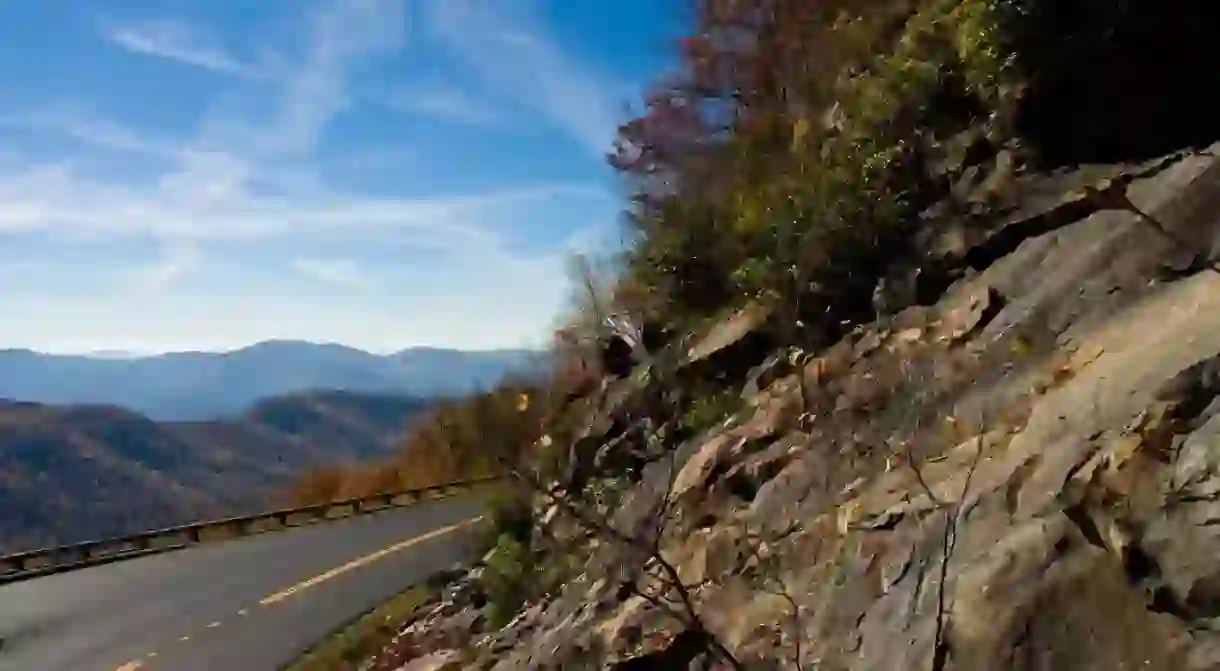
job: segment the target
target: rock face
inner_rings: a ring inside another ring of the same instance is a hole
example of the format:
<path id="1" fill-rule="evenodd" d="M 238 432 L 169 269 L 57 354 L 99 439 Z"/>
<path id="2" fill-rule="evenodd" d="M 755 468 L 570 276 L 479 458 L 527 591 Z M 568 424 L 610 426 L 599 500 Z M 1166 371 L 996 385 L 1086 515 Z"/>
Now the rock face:
<path id="1" fill-rule="evenodd" d="M 907 307 L 788 367 L 773 352 L 739 364 L 735 392 L 748 391 L 735 416 L 671 448 L 670 459 L 652 459 L 606 518 L 631 539 L 652 540 L 648 530 L 662 527 L 657 555 L 678 574 L 679 591 L 650 553 L 604 536 L 581 550 L 585 563 L 559 593 L 531 605 L 508 627 L 483 634 L 460 651 L 461 665 L 480 668 L 730 668 L 725 652 L 746 668 L 909 670 L 1220 669 L 1220 307 L 1220 274 L 1203 268 L 1166 283 L 1160 270 L 1167 257 L 1183 253 L 1130 212 L 1074 206 L 1076 196 L 1043 183 L 1040 203 L 1001 210 L 967 249 L 990 249 L 933 303 Z M 1081 169 L 1091 175 L 1132 174 L 1128 196 L 1141 211 L 1202 250 L 1220 233 L 1220 161 L 1214 151 L 1178 155 L 1147 165 Z M 610 416 L 629 406 L 649 385 L 634 376 L 618 381 L 620 396 L 603 406 Z M 590 466 L 590 482 L 617 475 Z M 1054 224 L 1022 224 L 1051 211 Z M 1061 174 L 1057 183 L 1088 183 L 1078 175 Z M 617 588 L 624 576 L 636 589 Z"/>

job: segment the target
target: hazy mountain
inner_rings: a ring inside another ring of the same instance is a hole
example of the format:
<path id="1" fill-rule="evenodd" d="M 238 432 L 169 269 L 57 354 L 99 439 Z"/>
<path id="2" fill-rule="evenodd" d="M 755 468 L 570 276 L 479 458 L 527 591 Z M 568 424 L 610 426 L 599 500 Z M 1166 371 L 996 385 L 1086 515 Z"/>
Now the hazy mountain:
<path id="1" fill-rule="evenodd" d="M 0 547 L 7 550 L 128 533 L 210 517 L 264 509 L 270 496 L 291 484 L 310 465 L 355 462 L 392 452 L 410 420 L 426 407 L 426 400 L 342 392 L 317 392 L 266 399 L 237 419 L 201 422 L 156 422 L 141 414 L 113 406 L 53 406 L 24 402 L 0 401 Z"/>
<path id="2" fill-rule="evenodd" d="M 268 341 L 230 352 L 180 352 L 134 358 L 109 351 L 100 356 L 52 355 L 21 349 L 0 350 L 0 396 L 49 404 L 107 404 L 125 407 L 158 420 L 192 420 L 234 416 L 264 397 L 317 389 L 328 389 L 425 397 L 462 393 L 495 383 L 508 371 L 529 365 L 532 353 L 523 350 L 465 351 L 430 348 L 413 348 L 383 356 L 344 346 L 293 341 Z"/>

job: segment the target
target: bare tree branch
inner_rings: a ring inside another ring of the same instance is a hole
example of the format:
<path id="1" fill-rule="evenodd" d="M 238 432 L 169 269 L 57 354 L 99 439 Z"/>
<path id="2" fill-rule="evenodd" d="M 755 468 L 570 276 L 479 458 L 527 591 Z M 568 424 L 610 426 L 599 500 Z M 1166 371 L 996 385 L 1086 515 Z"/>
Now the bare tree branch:
<path id="1" fill-rule="evenodd" d="M 653 531 L 653 546 L 654 552 L 659 553 L 664 531 L 664 526 L 671 511 L 672 503 L 671 495 L 678 471 L 677 464 L 677 450 L 672 448 L 669 452 L 670 463 L 667 473 L 668 481 L 660 504 L 660 508 L 656 516 L 656 527 Z"/>
<path id="2" fill-rule="evenodd" d="M 792 637 L 794 642 L 793 663 L 796 671 L 802 671 L 804 667 L 802 643 L 804 632 L 800 607 L 791 593 L 786 583 L 778 574 L 778 567 L 769 567 L 760 550 L 763 539 L 757 535 L 751 534 L 743 523 L 742 529 L 750 556 L 754 559 L 763 579 L 758 586 L 761 591 L 784 599 L 790 611 L 790 624 Z M 774 583 L 777 587 L 769 587 L 767 583 Z"/>
<path id="3" fill-rule="evenodd" d="M 501 463 L 511 474 L 537 493 L 541 494 L 582 525 L 632 552 L 640 563 L 640 571 L 646 574 L 646 568 L 650 563 L 655 565 L 662 575 L 661 582 L 664 592 L 675 594 L 681 606 L 679 611 L 682 615 L 676 618 L 679 622 L 704 638 L 708 649 L 736 671 L 745 671 L 745 667 L 711 631 L 699 615 L 689 589 L 683 582 L 676 567 L 663 557 L 659 548 L 659 540 L 652 544 L 644 544 L 617 529 L 609 523 L 586 511 L 547 488 L 533 476 L 501 459 Z M 673 609 L 663 606 L 663 601 L 639 588 L 637 584 L 638 578 L 632 578 L 627 585 L 630 590 L 654 605 L 664 608 L 665 613 L 673 615 Z"/>
<path id="4" fill-rule="evenodd" d="M 984 412 L 977 441 L 978 448 L 967 472 L 959 498 L 952 507 L 944 507 L 945 527 L 941 544 L 941 564 L 939 568 L 936 620 L 932 671 L 945 671 L 948 662 L 949 646 L 946 636 L 948 621 L 946 602 L 946 586 L 950 561 L 956 547 L 958 528 L 967 499 L 971 482 L 984 453 L 986 437 L 989 429 L 986 412 Z"/>

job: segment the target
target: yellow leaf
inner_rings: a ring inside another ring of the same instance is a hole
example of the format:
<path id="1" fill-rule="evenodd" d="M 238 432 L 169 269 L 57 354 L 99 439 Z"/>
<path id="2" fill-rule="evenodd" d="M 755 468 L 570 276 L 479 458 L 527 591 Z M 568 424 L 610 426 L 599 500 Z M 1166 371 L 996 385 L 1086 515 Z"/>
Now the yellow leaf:
<path id="1" fill-rule="evenodd" d="M 801 149 L 804 145 L 804 140 L 810 129 L 810 124 L 808 120 L 802 117 L 798 119 L 794 122 L 793 129 L 792 150 L 795 151 Z"/>
<path id="2" fill-rule="evenodd" d="M 1028 354 L 1032 351 L 1032 344 L 1024 337 L 1018 334 L 1012 341 L 1011 348 L 1014 353 L 1021 356 Z"/>

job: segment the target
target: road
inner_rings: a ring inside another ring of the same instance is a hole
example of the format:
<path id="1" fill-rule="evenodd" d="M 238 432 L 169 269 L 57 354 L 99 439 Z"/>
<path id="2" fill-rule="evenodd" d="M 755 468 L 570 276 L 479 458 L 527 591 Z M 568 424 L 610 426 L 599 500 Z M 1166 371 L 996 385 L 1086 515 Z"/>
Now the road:
<path id="1" fill-rule="evenodd" d="M 426 576 L 469 558 L 473 549 L 471 520 L 482 514 L 478 500 L 455 497 L 373 514 L 229 541 L 209 543 L 178 551 L 83 569 L 0 586 L 0 671 L 271 671 L 292 660 L 328 633 Z"/>

